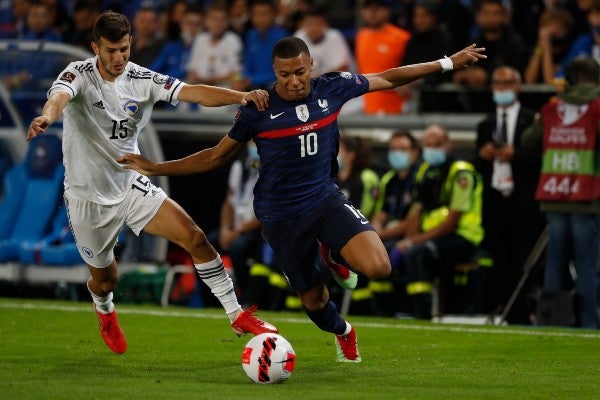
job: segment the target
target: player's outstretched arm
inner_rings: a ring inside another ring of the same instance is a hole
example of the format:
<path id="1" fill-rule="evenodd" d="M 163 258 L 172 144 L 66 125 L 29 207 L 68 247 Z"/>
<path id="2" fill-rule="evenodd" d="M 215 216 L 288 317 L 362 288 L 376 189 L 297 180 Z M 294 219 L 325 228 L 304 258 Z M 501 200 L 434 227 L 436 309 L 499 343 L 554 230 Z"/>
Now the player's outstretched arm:
<path id="1" fill-rule="evenodd" d="M 187 102 L 196 103 L 206 107 L 213 107 L 237 104 L 246 105 L 249 101 L 254 102 L 259 111 L 263 111 L 268 105 L 269 95 L 265 90 L 255 90 L 248 92 L 242 92 L 230 89 L 201 84 L 197 85 L 184 85 L 178 96 L 178 100 Z"/>
<path id="2" fill-rule="evenodd" d="M 488 57 L 484 53 L 485 48 L 476 47 L 475 43 L 456 53 L 449 57 L 434 61 L 403 66 L 387 70 L 379 73 L 367 74 L 365 76 L 369 82 L 369 92 L 394 88 L 414 81 L 431 74 L 449 71 L 453 69 L 461 69 L 476 63 L 479 59 Z"/>
<path id="3" fill-rule="evenodd" d="M 146 176 L 165 175 L 187 175 L 209 171 L 220 167 L 224 165 L 234 157 L 244 144 L 225 136 L 216 146 L 203 150 L 180 159 L 154 163 L 143 156 L 138 154 L 128 153 L 123 155 L 116 160 L 118 163 L 122 164 L 125 169 L 132 169 Z"/>
<path id="4" fill-rule="evenodd" d="M 50 97 L 46 102 L 43 108 L 41 115 L 33 119 L 28 129 L 26 136 L 26 140 L 28 141 L 43 133 L 51 125 L 61 116 L 64 109 L 70 100 L 70 96 L 65 92 L 57 92 Z"/>

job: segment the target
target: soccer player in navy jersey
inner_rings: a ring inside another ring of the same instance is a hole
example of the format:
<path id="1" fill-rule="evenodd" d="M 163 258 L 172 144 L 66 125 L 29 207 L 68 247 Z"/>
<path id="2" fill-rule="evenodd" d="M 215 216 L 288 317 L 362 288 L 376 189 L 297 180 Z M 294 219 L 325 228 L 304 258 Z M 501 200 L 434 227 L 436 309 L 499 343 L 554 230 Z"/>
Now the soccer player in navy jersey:
<path id="1" fill-rule="evenodd" d="M 275 86 L 269 90 L 269 106 L 262 112 L 251 104 L 239 108 L 231 131 L 216 146 L 177 160 L 154 163 L 137 154 L 125 154 L 116 160 L 128 169 L 133 169 L 145 175 L 178 175 L 205 172 L 225 165 L 250 139 L 255 141 L 261 161 L 260 176 L 255 188 L 254 206 L 256 215 L 262 223 L 264 235 L 273 249 L 277 260 L 291 287 L 297 292 L 310 319 L 321 329 L 335 334 L 339 361 L 360 362 L 355 329 L 338 314 L 334 303 L 330 299 L 320 267 L 319 256 L 319 243 L 325 244 L 334 258 L 371 279 L 384 279 L 392 272 L 388 255 L 379 237 L 365 217 L 347 201 L 336 184 L 339 137 L 337 117 L 344 103 L 367 92 L 392 89 L 430 74 L 466 67 L 485 57 L 484 49 L 471 45 L 449 57 L 425 63 L 404 66 L 377 73 L 363 75 L 346 72 L 333 72 L 311 79 L 312 61 L 307 45 L 300 38 L 288 37 L 278 41 L 272 51 L 273 66 L 277 79 Z"/>

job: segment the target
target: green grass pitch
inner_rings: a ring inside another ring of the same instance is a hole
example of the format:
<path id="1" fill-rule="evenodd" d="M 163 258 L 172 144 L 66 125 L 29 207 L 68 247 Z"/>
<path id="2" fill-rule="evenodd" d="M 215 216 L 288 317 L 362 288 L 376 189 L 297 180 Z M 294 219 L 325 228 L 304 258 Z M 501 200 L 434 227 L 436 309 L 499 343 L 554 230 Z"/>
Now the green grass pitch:
<path id="1" fill-rule="evenodd" d="M 303 313 L 260 312 L 258 316 L 275 324 L 294 347 L 297 357 L 296 370 L 285 383 L 278 385 L 256 385 L 247 378 L 241 366 L 241 352 L 249 337 L 238 338 L 232 332 L 223 311 L 172 307 L 117 305 L 120 322 L 128 340 L 129 349 L 123 356 L 112 353 L 101 340 L 91 303 L 12 299 L 0 299 L 0 399 L 241 399 L 320 399 L 600 399 L 600 332 L 574 329 L 451 325 L 381 318 L 348 317 L 357 329 L 362 364 L 336 363 L 333 335 L 318 330 Z"/>

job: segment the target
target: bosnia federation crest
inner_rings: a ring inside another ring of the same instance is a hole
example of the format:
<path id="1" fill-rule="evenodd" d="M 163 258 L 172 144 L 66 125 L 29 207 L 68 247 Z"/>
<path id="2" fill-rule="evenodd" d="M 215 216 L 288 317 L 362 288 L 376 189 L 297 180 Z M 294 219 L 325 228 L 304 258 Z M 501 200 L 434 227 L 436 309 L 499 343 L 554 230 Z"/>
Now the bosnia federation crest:
<path id="1" fill-rule="evenodd" d="M 133 100 L 129 100 L 124 104 L 123 109 L 127 115 L 132 116 L 133 116 L 138 112 L 141 107 L 141 103 L 137 101 Z"/>
<path id="2" fill-rule="evenodd" d="M 309 112 L 308 108 L 306 104 L 301 104 L 303 105 L 296 106 L 296 112 L 298 119 L 302 121 L 302 122 L 306 122 L 309 118 Z"/>

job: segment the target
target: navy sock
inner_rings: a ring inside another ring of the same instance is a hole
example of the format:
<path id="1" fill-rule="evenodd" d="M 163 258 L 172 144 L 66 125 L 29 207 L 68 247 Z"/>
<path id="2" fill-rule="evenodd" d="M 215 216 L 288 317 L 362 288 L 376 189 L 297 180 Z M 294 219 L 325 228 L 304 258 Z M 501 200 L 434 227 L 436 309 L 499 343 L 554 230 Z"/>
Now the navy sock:
<path id="1" fill-rule="evenodd" d="M 321 330 L 339 335 L 344 334 L 346 329 L 346 323 L 345 321 L 338 312 L 334 303 L 330 300 L 322 310 L 316 311 L 311 311 L 305 308 L 306 312 L 309 317 Z"/>

